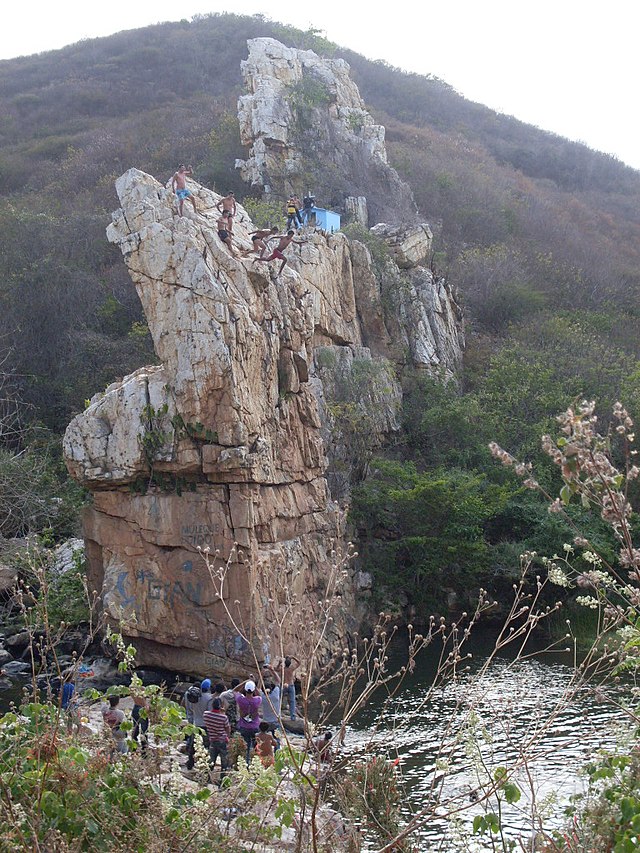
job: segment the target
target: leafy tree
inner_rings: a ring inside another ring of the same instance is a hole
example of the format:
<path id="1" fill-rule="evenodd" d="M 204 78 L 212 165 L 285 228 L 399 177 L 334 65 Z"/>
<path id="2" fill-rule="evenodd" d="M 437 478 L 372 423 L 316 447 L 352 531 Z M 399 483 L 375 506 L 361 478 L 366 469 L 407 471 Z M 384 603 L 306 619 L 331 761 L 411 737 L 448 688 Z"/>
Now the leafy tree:
<path id="1" fill-rule="evenodd" d="M 457 470 L 418 472 L 412 464 L 375 460 L 373 474 L 354 491 L 354 503 L 351 518 L 359 533 L 364 566 L 374 574 L 379 590 L 403 590 L 424 614 L 436 608 L 446 609 L 447 590 L 456 592 L 467 604 L 467 593 L 474 589 L 475 582 L 489 566 L 489 549 L 484 530 L 485 523 L 508 499 L 509 489 L 489 483 L 485 477 Z"/>

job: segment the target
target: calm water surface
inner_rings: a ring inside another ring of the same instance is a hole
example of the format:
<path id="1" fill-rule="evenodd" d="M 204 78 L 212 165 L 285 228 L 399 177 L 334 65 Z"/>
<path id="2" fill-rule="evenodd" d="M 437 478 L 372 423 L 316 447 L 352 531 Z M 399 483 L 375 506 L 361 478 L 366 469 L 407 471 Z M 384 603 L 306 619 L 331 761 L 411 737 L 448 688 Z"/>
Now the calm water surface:
<path id="1" fill-rule="evenodd" d="M 602 698 L 621 699 L 627 692 L 624 685 L 605 686 L 597 695 L 592 687 L 570 689 L 574 671 L 568 656 L 546 653 L 515 662 L 507 657 L 497 657 L 486 673 L 478 674 L 492 644 L 487 637 L 474 644 L 471 671 L 427 696 L 437 666 L 436 654 L 426 655 L 396 698 L 385 704 L 381 696 L 356 721 L 349 731 L 348 748 L 356 753 L 367 748 L 400 758 L 399 768 L 407 793 L 402 812 L 407 819 L 425 807 L 429 813 L 419 824 L 420 849 L 451 851 L 494 849 L 470 834 L 474 816 L 495 810 L 495 802 L 486 810 L 476 797 L 478 787 L 497 767 L 521 765 L 512 779 L 521 787 L 522 797 L 518 804 L 503 809 L 503 825 L 508 837 L 524 841 L 524 850 L 530 849 L 532 835 L 542 824 L 546 830 L 563 825 L 563 810 L 572 796 L 584 789 L 580 768 L 602 748 L 615 748 L 628 731 L 627 719 L 618 707 Z M 457 828 L 443 816 L 447 812 L 456 812 L 460 820 Z M 401 661 L 403 653 L 398 649 L 391 664 Z"/>

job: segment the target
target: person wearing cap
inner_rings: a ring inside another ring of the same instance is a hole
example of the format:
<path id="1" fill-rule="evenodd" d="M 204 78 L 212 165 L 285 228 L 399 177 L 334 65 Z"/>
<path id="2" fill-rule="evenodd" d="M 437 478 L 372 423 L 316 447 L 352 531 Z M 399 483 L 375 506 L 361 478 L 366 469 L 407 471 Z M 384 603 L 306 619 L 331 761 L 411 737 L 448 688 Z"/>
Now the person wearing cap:
<path id="1" fill-rule="evenodd" d="M 255 740 L 256 734 L 259 730 L 260 722 L 259 710 L 262 704 L 262 697 L 257 693 L 255 681 L 248 679 L 233 688 L 236 698 L 238 717 L 236 729 L 242 736 L 247 744 L 246 761 L 248 766 L 251 759 L 251 753 L 255 746 Z"/>
<path id="2" fill-rule="evenodd" d="M 193 725 L 198 727 L 200 735 L 206 749 L 209 748 L 208 736 L 203 717 L 204 712 L 211 709 L 213 697 L 211 690 L 211 681 L 207 678 L 202 681 L 200 686 L 201 694 L 197 702 L 187 704 L 187 718 Z M 188 744 L 186 769 L 192 769 L 195 762 L 195 739 L 196 735 L 190 737 Z"/>

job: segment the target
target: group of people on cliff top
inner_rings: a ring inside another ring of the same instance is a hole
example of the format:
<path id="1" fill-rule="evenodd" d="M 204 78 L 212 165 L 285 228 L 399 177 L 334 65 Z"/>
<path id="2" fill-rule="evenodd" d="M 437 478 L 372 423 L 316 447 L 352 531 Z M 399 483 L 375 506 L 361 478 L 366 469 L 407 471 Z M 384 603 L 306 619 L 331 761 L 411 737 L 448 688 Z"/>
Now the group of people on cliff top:
<path id="1" fill-rule="evenodd" d="M 241 252 L 245 257 L 253 252 L 257 255 L 253 262 L 269 262 L 276 259 L 282 261 L 278 274 L 279 276 L 287 262 L 284 252 L 292 242 L 302 245 L 303 241 L 294 240 L 295 230 L 307 223 L 309 215 L 314 205 L 313 196 L 305 197 L 302 212 L 299 199 L 293 194 L 286 203 L 287 225 L 286 234 L 278 234 L 278 228 L 274 227 L 258 230 L 249 235 L 253 246 L 252 250 Z M 238 256 L 233 244 L 233 226 L 236 213 L 236 203 L 233 191 L 228 191 L 216 206 L 220 214 L 216 224 L 219 239 L 229 250 L 233 258 Z M 186 179 L 194 173 L 191 165 L 179 164 L 178 168 L 171 180 L 171 189 L 177 196 L 180 217 L 182 216 L 185 199 L 191 200 L 194 212 L 198 213 L 193 193 L 186 187 Z M 280 241 L 275 248 L 269 249 L 269 244 L 276 240 Z"/>

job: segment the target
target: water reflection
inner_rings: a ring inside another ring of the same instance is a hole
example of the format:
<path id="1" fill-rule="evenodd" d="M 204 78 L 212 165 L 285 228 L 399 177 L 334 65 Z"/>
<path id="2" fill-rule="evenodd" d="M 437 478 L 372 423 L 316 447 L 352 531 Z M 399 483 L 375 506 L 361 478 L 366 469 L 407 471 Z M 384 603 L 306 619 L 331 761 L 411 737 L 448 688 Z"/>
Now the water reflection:
<path id="1" fill-rule="evenodd" d="M 561 826 L 564 809 L 572 796 L 582 790 L 581 768 L 601 747 L 613 748 L 628 733 L 628 718 L 606 698 L 621 699 L 625 686 L 611 685 L 598 692 L 598 702 L 591 687 L 574 683 L 574 667 L 548 654 L 516 661 L 500 656 L 483 672 L 477 645 L 471 667 L 455 681 L 428 693 L 437 665 L 437 655 L 427 656 L 397 696 L 385 703 L 381 696 L 355 722 L 348 734 L 348 750 L 383 752 L 400 758 L 400 768 L 407 792 L 403 815 L 407 820 L 423 809 L 425 816 L 419 824 L 420 849 L 450 851 L 494 849 L 476 836 L 468 843 L 474 816 L 495 810 L 495 800 L 483 803 L 482 789 L 498 767 L 518 767 L 512 779 L 520 788 L 523 796 L 515 806 L 503 805 L 502 820 L 508 838 L 521 838 L 528 850 L 534 833 L 543 826 L 547 830 Z M 443 816 L 448 812 L 458 816 L 453 825 Z"/>

